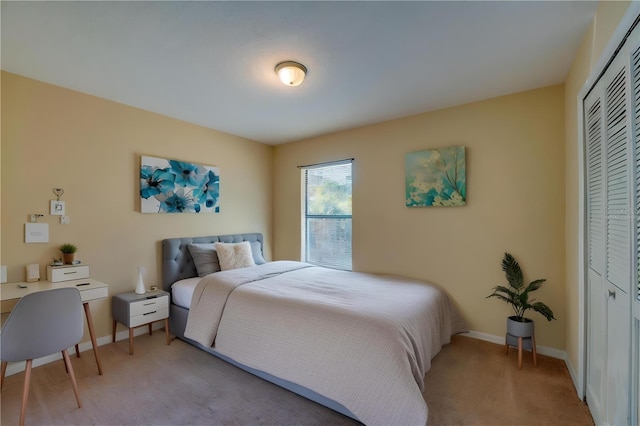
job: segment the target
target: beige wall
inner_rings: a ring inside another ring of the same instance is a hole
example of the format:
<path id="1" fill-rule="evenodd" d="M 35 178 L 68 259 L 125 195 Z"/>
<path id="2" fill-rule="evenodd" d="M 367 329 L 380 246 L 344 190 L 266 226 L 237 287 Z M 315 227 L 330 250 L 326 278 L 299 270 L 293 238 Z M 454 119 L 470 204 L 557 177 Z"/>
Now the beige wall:
<path id="1" fill-rule="evenodd" d="M 79 245 L 78 258 L 91 265 L 93 277 L 109 283 L 111 294 L 134 289 L 138 264 L 147 267 L 146 281 L 151 284 L 160 280 L 159 240 L 166 237 L 255 231 L 265 233 L 267 257 L 277 259 L 300 258 L 300 172 L 297 165 L 354 157 L 354 270 L 402 274 L 439 283 L 451 294 L 465 314 L 473 330 L 499 335 L 504 334 L 504 317 L 510 313 L 506 304 L 485 297 L 493 286 L 504 281 L 499 263 L 504 251 L 509 251 L 521 261 L 528 279 L 543 277 L 549 279 L 537 296 L 552 307 L 559 321 L 548 323 L 536 313 L 538 344 L 567 350 L 570 362 L 578 366 L 578 184 L 577 95 L 630 2 L 602 2 L 564 86 L 555 86 L 410 117 L 273 148 L 255 142 L 3 72 L 1 94 L 1 263 L 8 266 L 9 281 L 24 280 L 24 264 L 39 263 L 44 277 L 46 264 L 57 254 L 56 246 L 67 241 Z M 138 168 L 140 154 L 218 165 L 222 173 L 222 213 L 215 215 L 158 215 L 138 213 Z M 408 152 L 460 144 L 467 147 L 468 206 L 453 208 L 408 208 L 404 206 L 404 155 Z M 42 213 L 50 228 L 50 244 L 24 244 L 24 225 L 30 213 Z M 64 187 L 70 225 L 61 225 L 47 210 L 53 187 Z M 110 303 L 102 300 L 93 307 L 98 336 L 109 335 Z"/>
<path id="2" fill-rule="evenodd" d="M 565 149 L 566 153 L 565 176 L 566 209 L 565 216 L 566 254 L 567 264 L 566 287 L 567 297 L 566 350 L 569 362 L 574 369 L 579 368 L 579 296 L 580 286 L 578 272 L 580 267 L 578 256 L 580 240 L 579 233 L 579 219 L 580 215 L 579 196 L 580 192 L 578 155 L 580 142 L 578 138 L 578 95 L 590 74 L 600 58 L 612 35 L 626 11 L 630 3 L 626 1 L 608 2 L 599 3 L 595 18 L 586 35 L 573 63 L 568 77 L 565 83 Z"/>
<path id="3" fill-rule="evenodd" d="M 160 240 L 169 237 L 254 232 L 265 233 L 267 259 L 271 258 L 272 163 L 273 147 L 40 82 L 4 72 L 2 76 L 1 217 L 1 263 L 8 266 L 8 281 L 25 280 L 24 264 L 39 263 L 41 276 L 46 277 L 45 265 L 59 255 L 57 248 L 61 243 L 70 242 L 80 247 L 76 257 L 91 265 L 91 277 L 108 283 L 110 294 L 134 290 L 138 265 L 147 266 L 146 284 L 161 283 Z M 139 212 L 139 167 L 141 154 L 219 166 L 221 173 L 221 214 L 143 214 Z M 31 213 L 45 214 L 39 222 L 49 223 L 50 239 L 49 244 L 25 244 L 24 225 Z M 91 302 L 98 336 L 107 336 L 110 332 L 110 300 Z M 54 199 L 53 187 L 63 187 L 67 214 L 71 220 L 70 225 L 61 225 L 56 217 L 49 215 L 49 200 Z"/>
<path id="4" fill-rule="evenodd" d="M 550 323 L 535 312 L 538 344 L 564 350 L 565 342 L 564 183 L 564 89 L 562 85 L 549 87 L 387 122 L 276 147 L 274 171 L 274 258 L 298 259 L 300 251 L 300 165 L 354 157 L 353 198 L 353 270 L 404 275 L 434 282 L 445 288 L 461 308 L 472 330 L 498 335 L 505 334 L 505 317 L 511 314 L 508 305 L 496 299 L 485 299 L 493 286 L 505 282 L 500 263 L 504 252 L 509 251 L 520 261 L 527 279 L 547 278 L 548 282 L 538 293 L 538 298 L 552 306 L 558 320 Z M 406 208 L 404 202 L 404 157 L 407 152 L 462 144 L 466 147 L 468 200 L 465 207 Z"/>

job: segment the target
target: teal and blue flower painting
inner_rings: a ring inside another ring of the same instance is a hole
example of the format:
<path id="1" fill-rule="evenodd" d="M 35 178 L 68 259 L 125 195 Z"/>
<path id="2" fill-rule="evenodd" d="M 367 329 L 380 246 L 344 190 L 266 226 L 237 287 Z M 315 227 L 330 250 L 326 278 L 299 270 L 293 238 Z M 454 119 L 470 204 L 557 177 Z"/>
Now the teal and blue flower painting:
<path id="1" fill-rule="evenodd" d="M 140 181 L 141 213 L 207 213 L 220 211 L 220 184 L 219 171 L 217 167 L 201 165 L 187 162 L 144 156 L 141 157 Z"/>
<path id="2" fill-rule="evenodd" d="M 410 153 L 406 154 L 405 161 L 406 206 L 410 207 L 427 206 L 461 206 L 466 204 L 466 182 L 465 159 L 465 147 L 457 146 Z"/>

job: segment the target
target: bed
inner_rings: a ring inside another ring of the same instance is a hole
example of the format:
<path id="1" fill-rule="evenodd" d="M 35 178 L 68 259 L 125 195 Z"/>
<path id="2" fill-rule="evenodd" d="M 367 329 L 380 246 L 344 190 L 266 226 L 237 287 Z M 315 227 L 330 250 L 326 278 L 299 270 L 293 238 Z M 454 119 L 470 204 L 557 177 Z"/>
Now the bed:
<path id="1" fill-rule="evenodd" d="M 437 286 L 405 278 L 335 270 L 295 261 L 265 262 L 262 256 L 263 236 L 258 233 L 171 239 L 162 240 L 163 288 L 171 293 L 170 329 L 177 337 L 243 369 L 368 425 L 425 425 L 429 412 L 422 395 L 425 374 L 430 367 L 432 359 L 454 334 L 467 331 L 466 324 L 444 291 Z M 255 266 L 203 274 L 200 254 L 194 248 L 216 242 L 250 244 Z"/>

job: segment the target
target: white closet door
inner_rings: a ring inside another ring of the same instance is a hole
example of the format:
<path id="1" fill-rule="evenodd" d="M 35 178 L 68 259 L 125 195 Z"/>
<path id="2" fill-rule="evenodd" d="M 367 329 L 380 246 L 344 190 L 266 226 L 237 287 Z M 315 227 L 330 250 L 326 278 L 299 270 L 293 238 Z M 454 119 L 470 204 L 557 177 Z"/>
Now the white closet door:
<path id="1" fill-rule="evenodd" d="M 632 377 L 634 378 L 633 389 L 635 396 L 635 407 L 632 411 L 631 423 L 636 424 L 640 423 L 640 40 L 636 45 L 632 47 L 631 64 L 632 111 L 634 148 L 635 154 L 634 159 L 635 185 L 635 243 L 634 250 L 636 263 L 634 284 L 635 288 L 634 299 L 632 303 L 634 318 L 633 322 L 634 326 L 634 344 L 632 370 Z M 637 34 L 636 39 L 640 38 L 640 34 Z M 635 31 L 637 33 L 640 31 L 637 27 Z"/>
<path id="2" fill-rule="evenodd" d="M 631 225 L 632 197 L 631 187 L 632 175 L 631 116 L 630 118 L 631 95 L 630 72 L 628 54 L 622 53 L 615 58 L 603 76 L 605 106 L 604 113 L 606 156 L 606 252 L 607 290 L 606 325 L 607 335 L 606 394 L 605 423 L 611 425 L 629 424 L 631 337 L 631 319 L 630 302 L 632 267 L 633 260 L 631 255 L 632 239 Z"/>
<path id="3" fill-rule="evenodd" d="M 638 364 L 636 347 L 639 343 L 632 333 L 632 299 L 636 300 L 640 286 L 638 271 L 640 232 L 636 211 L 640 213 L 640 151 L 637 140 L 640 115 L 638 111 L 640 81 L 638 67 L 639 54 L 629 46 L 638 46 L 640 30 L 636 28 L 583 102 L 586 163 L 587 257 L 587 331 L 587 401 L 597 424 L 622 425 L 637 420 L 636 396 L 632 388 L 637 389 Z"/>
<path id="4" fill-rule="evenodd" d="M 595 419 L 603 419 L 605 403 L 602 399 L 605 392 L 606 350 L 607 345 L 605 332 L 606 320 L 606 294 L 604 281 L 606 240 L 604 160 L 603 152 L 604 136 L 604 121 L 602 91 L 601 84 L 597 84 L 584 102 L 585 122 L 587 189 L 587 245 L 588 271 L 587 275 L 588 285 L 587 298 L 588 320 L 586 398 Z"/>

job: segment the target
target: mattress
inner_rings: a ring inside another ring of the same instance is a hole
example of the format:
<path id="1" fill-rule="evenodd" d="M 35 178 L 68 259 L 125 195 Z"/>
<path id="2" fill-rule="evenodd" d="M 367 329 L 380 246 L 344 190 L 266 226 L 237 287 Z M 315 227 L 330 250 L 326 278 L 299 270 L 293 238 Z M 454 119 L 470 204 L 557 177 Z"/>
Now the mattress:
<path id="1" fill-rule="evenodd" d="M 191 302 L 193 293 L 195 289 L 201 278 L 199 277 L 195 277 L 176 281 L 171 287 L 172 303 L 184 308 L 189 309 Z"/>

